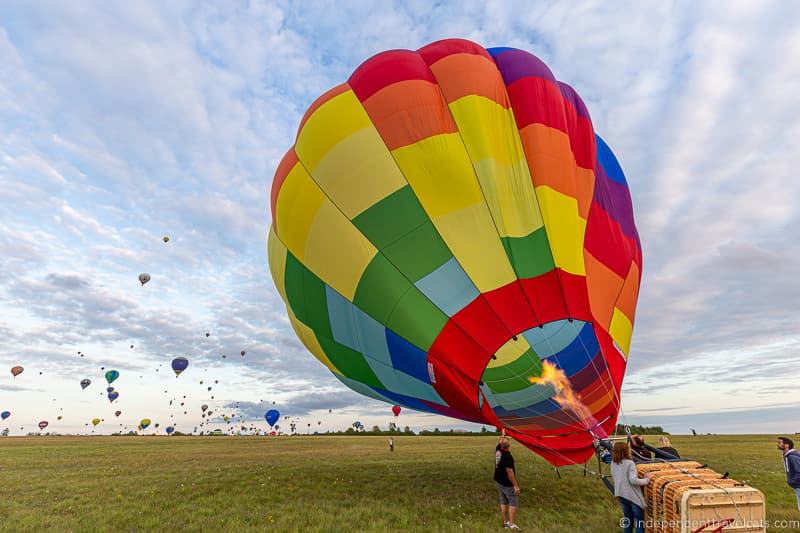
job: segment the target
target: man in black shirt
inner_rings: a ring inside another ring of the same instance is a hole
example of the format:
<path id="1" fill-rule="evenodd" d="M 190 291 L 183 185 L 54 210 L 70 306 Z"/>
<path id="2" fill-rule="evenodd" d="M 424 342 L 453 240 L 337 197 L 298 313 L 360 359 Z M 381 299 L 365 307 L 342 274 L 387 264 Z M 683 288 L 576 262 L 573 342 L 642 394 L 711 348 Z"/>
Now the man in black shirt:
<path id="1" fill-rule="evenodd" d="M 510 440 L 505 435 L 504 430 L 496 448 L 494 479 L 498 488 L 500 509 L 503 519 L 504 527 L 516 530 L 522 529 L 516 525 L 515 521 L 518 505 L 518 497 L 520 490 L 515 473 L 515 464 L 514 459 L 510 451 Z"/>

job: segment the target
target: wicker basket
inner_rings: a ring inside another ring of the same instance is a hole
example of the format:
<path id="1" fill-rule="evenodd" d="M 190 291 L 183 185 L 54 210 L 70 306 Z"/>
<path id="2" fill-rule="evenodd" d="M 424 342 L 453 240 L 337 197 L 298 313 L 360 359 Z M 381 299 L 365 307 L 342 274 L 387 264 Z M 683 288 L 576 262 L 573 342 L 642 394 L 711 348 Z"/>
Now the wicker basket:
<path id="1" fill-rule="evenodd" d="M 688 533 L 696 531 L 713 531 L 723 526 L 719 531 L 742 533 L 765 532 L 765 499 L 761 492 L 738 481 L 726 478 L 713 470 L 693 461 L 639 464 L 637 468 L 640 475 L 649 474 L 652 480 L 644 489 L 646 504 L 646 528 L 649 533 Z"/>

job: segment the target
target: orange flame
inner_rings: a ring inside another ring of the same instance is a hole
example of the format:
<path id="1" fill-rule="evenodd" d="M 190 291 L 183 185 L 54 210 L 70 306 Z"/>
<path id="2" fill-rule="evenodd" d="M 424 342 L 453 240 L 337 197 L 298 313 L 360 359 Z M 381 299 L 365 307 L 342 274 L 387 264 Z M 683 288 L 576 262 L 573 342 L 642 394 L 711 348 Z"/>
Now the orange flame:
<path id="1" fill-rule="evenodd" d="M 575 415 L 583 424 L 588 431 L 592 429 L 598 424 L 588 408 L 582 401 L 579 394 L 573 390 L 571 383 L 563 371 L 548 361 L 543 361 L 543 367 L 540 377 L 533 376 L 528 379 L 533 384 L 550 385 L 555 389 L 556 393 L 554 399 L 561 407 L 571 410 Z"/>

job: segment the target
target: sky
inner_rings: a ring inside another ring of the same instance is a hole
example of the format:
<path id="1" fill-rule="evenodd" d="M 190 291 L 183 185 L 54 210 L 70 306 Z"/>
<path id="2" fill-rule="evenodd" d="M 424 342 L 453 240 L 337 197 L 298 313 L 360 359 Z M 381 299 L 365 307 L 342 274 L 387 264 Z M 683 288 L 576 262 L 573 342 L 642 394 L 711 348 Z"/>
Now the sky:
<path id="1" fill-rule="evenodd" d="M 8 1 L 0 3 L 0 362 L 0 409 L 13 412 L 4 425 L 14 434 L 30 432 L 43 419 L 57 432 L 83 431 L 94 416 L 105 419 L 94 431 L 108 433 L 146 417 L 187 430 L 201 422 L 199 403 L 208 403 L 217 415 L 239 408 L 248 420 L 260 420 L 267 405 L 322 429 L 344 428 L 355 420 L 386 427 L 390 407 L 347 390 L 297 341 L 269 273 L 266 256 L 270 185 L 277 163 L 292 142 L 302 114 L 317 96 L 345 80 L 360 63 L 382 49 L 415 48 L 448 37 L 468 38 L 485 46 L 514 46 L 534 53 L 584 98 L 596 130 L 614 150 L 628 177 L 644 253 L 644 275 L 624 390 L 621 423 L 661 425 L 670 432 L 793 433 L 800 430 L 796 389 L 800 372 L 800 183 L 795 170 L 800 134 L 800 18 L 800 5 L 793 2 L 397 2 L 106 2 Z M 468 428 L 469 423 L 405 410 L 398 423 L 415 428 Z M 102 368 L 120 370 L 118 401 L 108 404 Z M 191 359 L 189 370 L 176 379 L 168 364 L 177 355 Z M 14 379 L 6 369 L 19 363 L 26 371 Z M 136 276 L 149 272 L 152 282 L 141 287 Z M 83 377 L 94 381 L 85 391 L 78 384 Z"/>

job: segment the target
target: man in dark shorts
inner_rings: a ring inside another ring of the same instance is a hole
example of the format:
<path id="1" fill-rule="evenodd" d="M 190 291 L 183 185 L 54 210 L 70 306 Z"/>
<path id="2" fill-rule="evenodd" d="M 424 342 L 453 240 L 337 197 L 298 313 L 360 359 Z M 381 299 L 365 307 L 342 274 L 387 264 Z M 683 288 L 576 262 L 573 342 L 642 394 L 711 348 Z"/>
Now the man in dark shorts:
<path id="1" fill-rule="evenodd" d="M 503 518 L 504 528 L 518 530 L 522 529 L 515 522 L 518 505 L 518 497 L 520 490 L 515 473 L 515 464 L 514 459 L 510 452 L 510 439 L 503 433 L 496 448 L 494 479 L 496 483 L 499 494 L 499 501 L 501 513 Z"/>

